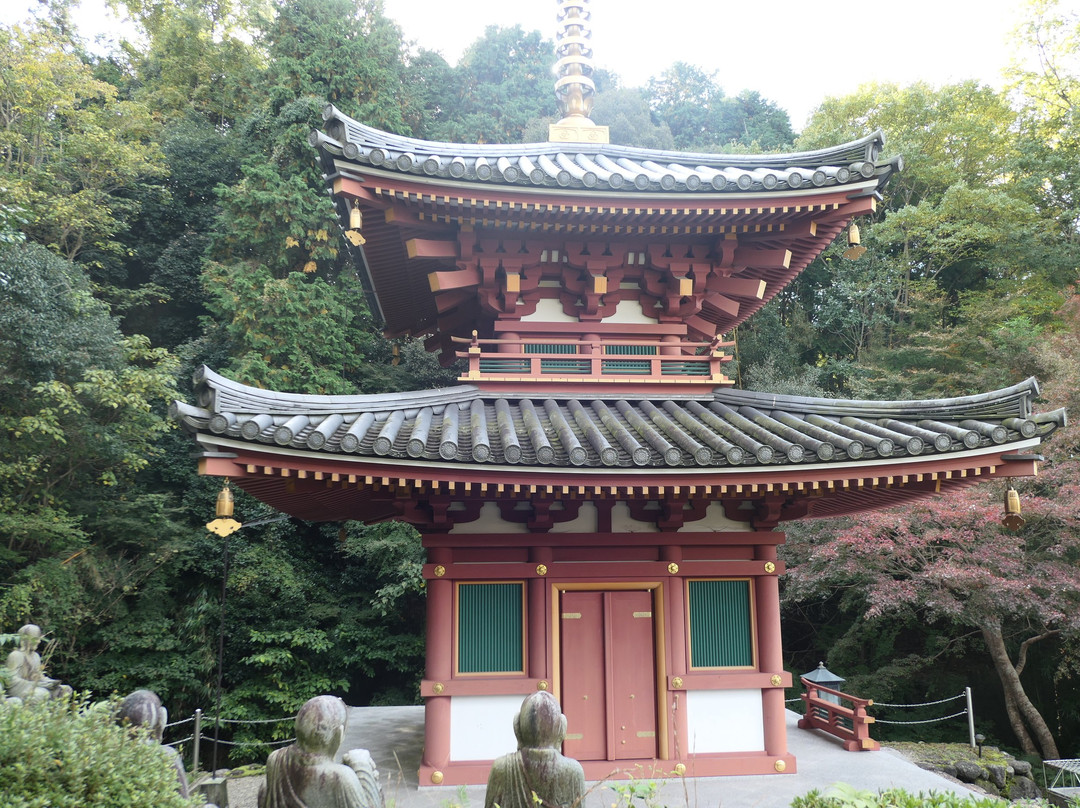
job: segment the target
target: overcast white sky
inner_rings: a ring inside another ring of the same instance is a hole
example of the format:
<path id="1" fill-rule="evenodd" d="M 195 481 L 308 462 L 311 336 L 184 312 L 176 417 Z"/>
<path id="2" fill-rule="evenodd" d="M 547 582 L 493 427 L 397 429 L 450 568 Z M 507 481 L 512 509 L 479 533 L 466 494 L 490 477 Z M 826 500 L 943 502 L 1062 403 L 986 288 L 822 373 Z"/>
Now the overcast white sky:
<path id="1" fill-rule="evenodd" d="M 1001 87 L 1003 70 L 1012 55 L 1007 40 L 1024 8 L 1018 0 L 909 0 L 896 4 L 859 2 L 848 0 L 758 0 L 754 2 L 721 2 L 717 0 L 591 0 L 595 63 L 619 74 L 625 86 L 638 86 L 679 59 L 716 71 L 719 82 L 729 95 L 753 88 L 788 110 L 796 130 L 801 128 L 811 110 L 827 96 L 844 95 L 866 81 L 892 81 L 903 85 L 921 79 L 937 85 L 972 78 Z M 556 0 L 384 0 L 386 13 L 400 24 L 407 38 L 442 53 L 452 64 L 487 25 L 519 25 L 554 38 Z M 85 36 L 117 32 L 118 23 L 102 11 L 103 0 L 82 0 L 86 10 L 78 19 Z M 0 0 L 0 24 L 19 20 L 35 0 Z"/>

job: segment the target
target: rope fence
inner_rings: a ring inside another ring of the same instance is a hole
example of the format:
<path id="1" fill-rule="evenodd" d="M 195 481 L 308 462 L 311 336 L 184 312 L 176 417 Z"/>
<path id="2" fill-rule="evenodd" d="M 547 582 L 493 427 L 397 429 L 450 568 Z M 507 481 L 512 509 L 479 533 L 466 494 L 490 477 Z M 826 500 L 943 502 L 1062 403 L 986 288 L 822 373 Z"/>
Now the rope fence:
<path id="1" fill-rule="evenodd" d="M 222 740 L 217 741 L 224 746 L 239 747 L 262 746 L 278 746 L 295 742 L 296 738 L 290 738 L 285 740 L 261 742 L 238 742 Z"/>
<path id="2" fill-rule="evenodd" d="M 295 720 L 295 716 L 289 716 L 289 717 L 274 719 L 249 720 L 235 719 L 220 719 L 221 724 L 252 725 L 278 723 Z M 204 720 L 213 723 L 214 718 L 205 717 Z"/>
<path id="3" fill-rule="evenodd" d="M 203 740 L 214 741 L 211 735 L 204 735 L 204 724 L 209 727 L 222 726 L 252 726 L 278 724 L 295 721 L 295 715 L 269 719 L 238 719 L 220 718 L 204 715 L 201 709 L 197 709 L 192 716 L 165 724 L 165 730 L 193 724 L 192 732 L 187 737 L 164 744 L 173 749 L 192 742 L 192 772 L 199 772 L 200 748 Z M 295 738 L 291 737 L 283 740 L 267 741 L 237 741 L 217 739 L 216 743 L 224 747 L 242 748 L 261 747 L 277 747 L 295 742 Z"/>
<path id="4" fill-rule="evenodd" d="M 964 716 L 968 717 L 969 742 L 972 749 L 976 748 L 976 738 L 974 726 L 974 718 L 971 687 L 966 687 L 963 693 L 937 700 L 908 704 L 887 703 L 874 701 L 872 706 L 879 708 L 904 709 L 914 709 L 938 706 L 960 700 L 966 700 L 965 709 L 943 716 L 932 718 L 916 720 L 890 720 L 874 717 L 874 723 L 888 725 L 923 725 L 952 720 Z M 800 696 L 784 700 L 785 705 L 804 701 Z"/>
<path id="5" fill-rule="evenodd" d="M 976 748 L 972 694 L 970 687 L 966 687 L 963 692 L 954 696 L 936 700 L 912 704 L 874 703 L 875 707 L 899 709 L 914 709 L 938 706 L 965 699 L 965 709 L 951 714 L 933 718 L 912 720 L 891 720 L 875 717 L 875 723 L 887 725 L 908 726 L 929 724 L 952 720 L 964 716 L 968 718 L 969 741 L 971 748 Z"/>
<path id="6" fill-rule="evenodd" d="M 215 718 L 203 715 L 201 709 L 197 709 L 194 715 L 166 724 L 166 729 L 183 726 L 193 722 L 194 726 L 192 734 L 182 739 L 165 744 L 173 748 L 193 742 L 192 758 L 193 762 L 192 771 L 198 772 L 203 721 L 212 726 L 218 721 L 221 725 L 236 725 L 245 726 L 274 724 L 294 721 L 296 716 L 289 716 L 273 719 L 239 719 Z M 971 687 L 967 687 L 964 692 L 951 697 L 932 701 L 908 704 L 873 702 L 875 707 L 898 709 L 914 709 L 937 706 L 966 698 L 966 709 L 944 716 L 919 720 L 890 720 L 875 718 L 875 723 L 891 725 L 920 725 L 952 720 L 966 715 L 968 717 L 969 741 L 972 748 L 976 747 Z M 295 742 L 295 737 L 283 740 L 271 741 L 234 741 L 218 740 L 220 744 L 227 747 L 256 747 L 260 746 L 275 747 Z M 784 700 L 785 704 L 802 702 L 801 696 Z"/>
<path id="7" fill-rule="evenodd" d="M 912 704 L 895 704 L 876 702 L 874 706 L 894 708 L 917 708 L 938 705 L 965 698 L 967 692 L 951 697 L 939 700 Z"/>
<path id="8" fill-rule="evenodd" d="M 891 720 L 887 720 L 879 718 L 875 718 L 875 723 L 895 725 L 912 725 L 936 723 L 941 721 L 950 720 L 962 716 L 967 715 L 967 711 L 965 710 L 950 715 L 931 719 L 902 721 Z"/>

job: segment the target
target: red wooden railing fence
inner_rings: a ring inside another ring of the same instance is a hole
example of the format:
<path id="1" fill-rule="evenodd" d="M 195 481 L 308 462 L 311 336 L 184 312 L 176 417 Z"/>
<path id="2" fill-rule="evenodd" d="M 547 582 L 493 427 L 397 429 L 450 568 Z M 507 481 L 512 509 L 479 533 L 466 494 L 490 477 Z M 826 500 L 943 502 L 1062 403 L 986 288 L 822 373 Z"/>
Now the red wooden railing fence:
<path id="1" fill-rule="evenodd" d="M 875 751 L 880 749 L 880 744 L 869 737 L 869 726 L 876 720 L 867 714 L 866 708 L 873 704 L 873 699 L 860 699 L 840 691 L 825 687 L 802 678 L 801 681 L 806 691 L 801 697 L 805 705 L 805 715 L 798 721 L 798 727 L 806 729 L 820 729 L 843 740 L 846 751 Z M 850 708 L 822 698 L 821 693 L 830 694 L 850 703 Z"/>

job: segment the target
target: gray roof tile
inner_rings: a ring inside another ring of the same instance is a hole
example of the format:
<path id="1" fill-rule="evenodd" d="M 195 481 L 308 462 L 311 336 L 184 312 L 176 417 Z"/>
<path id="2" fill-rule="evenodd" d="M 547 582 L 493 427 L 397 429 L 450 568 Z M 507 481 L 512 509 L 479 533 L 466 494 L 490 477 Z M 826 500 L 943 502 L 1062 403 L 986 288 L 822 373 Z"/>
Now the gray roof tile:
<path id="1" fill-rule="evenodd" d="M 884 458 L 929 457 L 1047 436 L 1066 421 L 1063 409 L 1033 417 L 1030 402 L 1039 390 L 1033 379 L 986 394 L 928 401 L 885 402 L 817 399 L 720 389 L 705 395 L 674 396 L 657 399 L 595 395 L 552 398 L 548 395 L 494 394 L 471 386 L 376 396 L 303 396 L 272 392 L 241 385 L 203 368 L 196 378 L 201 408 L 176 401 L 171 413 L 187 430 L 260 445 L 327 454 L 516 466 L 699 468 L 791 467 L 809 463 L 851 463 Z"/>
<path id="2" fill-rule="evenodd" d="M 324 111 L 326 132 L 311 132 L 310 143 L 320 151 L 327 174 L 369 170 L 508 186 L 584 189 L 605 192 L 718 193 L 783 192 L 832 186 L 861 186 L 872 181 L 871 193 L 879 189 L 893 172 L 903 169 L 900 157 L 880 160 L 884 137 L 880 130 L 860 139 L 833 148 L 781 154 L 731 154 L 682 152 L 602 144 L 533 143 L 529 144 L 463 144 L 429 141 L 393 134 L 364 125 L 330 105 Z"/>

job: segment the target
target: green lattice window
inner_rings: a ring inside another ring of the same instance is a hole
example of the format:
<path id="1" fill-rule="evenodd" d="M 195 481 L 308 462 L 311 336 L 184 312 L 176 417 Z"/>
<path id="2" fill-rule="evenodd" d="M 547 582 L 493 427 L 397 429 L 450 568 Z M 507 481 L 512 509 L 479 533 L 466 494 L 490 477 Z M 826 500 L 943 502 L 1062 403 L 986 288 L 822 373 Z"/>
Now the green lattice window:
<path id="1" fill-rule="evenodd" d="M 524 584 L 518 583 L 475 583 L 459 584 L 457 589 L 458 603 L 457 648 L 458 648 L 458 673 L 497 673 L 520 672 L 524 671 L 523 638 L 523 608 Z"/>
<path id="2" fill-rule="evenodd" d="M 619 355 L 623 356 L 634 355 L 657 355 L 659 349 L 655 346 L 637 345 L 604 345 L 604 353 L 607 355 Z"/>
<path id="3" fill-rule="evenodd" d="M 578 345 L 574 344 L 534 344 L 528 343 L 524 345 L 524 353 L 531 353 L 558 354 L 578 354 Z"/>
<path id="4" fill-rule="evenodd" d="M 746 667 L 753 665 L 752 621 L 750 584 L 749 580 L 690 580 L 689 585 L 689 608 L 691 643 L 691 668 Z"/>

